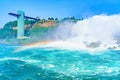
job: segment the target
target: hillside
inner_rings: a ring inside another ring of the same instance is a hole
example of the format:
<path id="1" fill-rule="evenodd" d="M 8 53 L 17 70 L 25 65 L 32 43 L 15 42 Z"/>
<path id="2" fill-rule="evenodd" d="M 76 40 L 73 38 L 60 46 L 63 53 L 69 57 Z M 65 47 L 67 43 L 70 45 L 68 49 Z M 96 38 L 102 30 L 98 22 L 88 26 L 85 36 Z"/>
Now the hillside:
<path id="1" fill-rule="evenodd" d="M 1 42 L 16 44 L 26 44 L 39 41 L 42 41 L 49 40 L 45 37 L 49 35 L 48 34 L 50 35 L 50 31 L 51 33 L 53 29 L 54 30 L 61 22 L 68 21 L 76 22 L 77 21 L 81 19 L 76 19 L 73 17 L 69 18 L 68 16 L 68 18 L 64 18 L 60 20 L 59 21 L 56 17 L 55 19 L 53 18 L 48 18 L 47 20 L 45 19 L 40 19 L 36 22 L 32 20 L 25 20 L 25 36 L 29 37 L 28 39 L 18 40 L 16 39 L 17 35 L 17 21 L 11 21 L 5 24 L 5 26 L 1 29 L 0 30 L 0 44 Z"/>

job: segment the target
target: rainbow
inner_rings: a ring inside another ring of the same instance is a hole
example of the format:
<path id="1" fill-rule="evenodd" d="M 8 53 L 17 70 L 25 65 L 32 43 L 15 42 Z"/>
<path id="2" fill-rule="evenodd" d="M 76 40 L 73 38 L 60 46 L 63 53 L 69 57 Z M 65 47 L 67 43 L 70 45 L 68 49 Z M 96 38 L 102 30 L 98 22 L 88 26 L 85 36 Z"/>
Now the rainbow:
<path id="1" fill-rule="evenodd" d="M 52 42 L 55 42 L 53 41 L 41 41 L 43 42 L 39 41 L 41 42 L 37 42 L 35 43 L 29 44 L 22 46 L 21 47 L 16 49 L 16 50 L 13 51 L 15 52 L 24 51 L 24 50 L 36 47 L 43 47 L 48 44 Z"/>

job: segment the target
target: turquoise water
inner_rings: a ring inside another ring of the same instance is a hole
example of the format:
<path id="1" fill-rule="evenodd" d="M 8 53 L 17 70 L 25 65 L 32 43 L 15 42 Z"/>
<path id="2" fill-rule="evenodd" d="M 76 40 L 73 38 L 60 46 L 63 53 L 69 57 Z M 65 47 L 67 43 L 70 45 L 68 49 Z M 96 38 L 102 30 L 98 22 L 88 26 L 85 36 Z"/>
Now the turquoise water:
<path id="1" fill-rule="evenodd" d="M 72 50 L 63 50 L 51 48 L 35 48 L 29 49 L 22 51 L 14 53 L 14 51 L 16 48 L 20 48 L 17 46 L 5 45 L 1 44 L 0 47 L 0 80 L 120 80 L 120 51 L 118 50 L 109 50 L 96 52 L 92 52 L 79 50 L 80 51 Z"/>

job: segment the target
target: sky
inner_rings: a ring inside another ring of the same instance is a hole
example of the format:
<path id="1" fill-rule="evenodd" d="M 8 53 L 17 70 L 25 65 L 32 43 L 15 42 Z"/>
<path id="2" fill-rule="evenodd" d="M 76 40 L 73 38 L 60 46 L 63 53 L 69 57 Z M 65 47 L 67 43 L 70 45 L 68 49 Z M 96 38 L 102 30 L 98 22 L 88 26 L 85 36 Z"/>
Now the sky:
<path id="1" fill-rule="evenodd" d="M 35 17 L 39 16 L 41 18 L 45 18 L 47 19 L 48 17 L 52 17 L 61 19 L 65 17 L 70 17 L 75 16 L 77 18 L 83 18 L 81 17 L 85 18 L 96 15 L 104 14 L 109 15 L 120 14 L 120 0 L 0 0 L 0 28 L 2 28 L 7 22 L 16 20 L 17 18 L 14 17 L 7 14 L 10 12 L 15 13 L 17 13 L 18 10 L 20 10 L 24 11 L 26 16 Z"/>

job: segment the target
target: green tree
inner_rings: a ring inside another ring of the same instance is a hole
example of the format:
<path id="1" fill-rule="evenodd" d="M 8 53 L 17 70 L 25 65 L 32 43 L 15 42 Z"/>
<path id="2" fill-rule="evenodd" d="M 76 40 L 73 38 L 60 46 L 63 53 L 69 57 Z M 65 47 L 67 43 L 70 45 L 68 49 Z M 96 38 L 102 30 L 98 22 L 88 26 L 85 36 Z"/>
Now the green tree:
<path id="1" fill-rule="evenodd" d="M 58 18 L 55 18 L 56 21 L 58 21 Z"/>
<path id="2" fill-rule="evenodd" d="M 51 20 L 53 20 L 55 19 L 51 17 Z"/>
<path id="3" fill-rule="evenodd" d="M 37 15 L 36 19 L 39 21 L 41 20 Z"/>
<path id="4" fill-rule="evenodd" d="M 70 20 L 76 20 L 74 16 L 70 18 L 72 19 Z"/>

